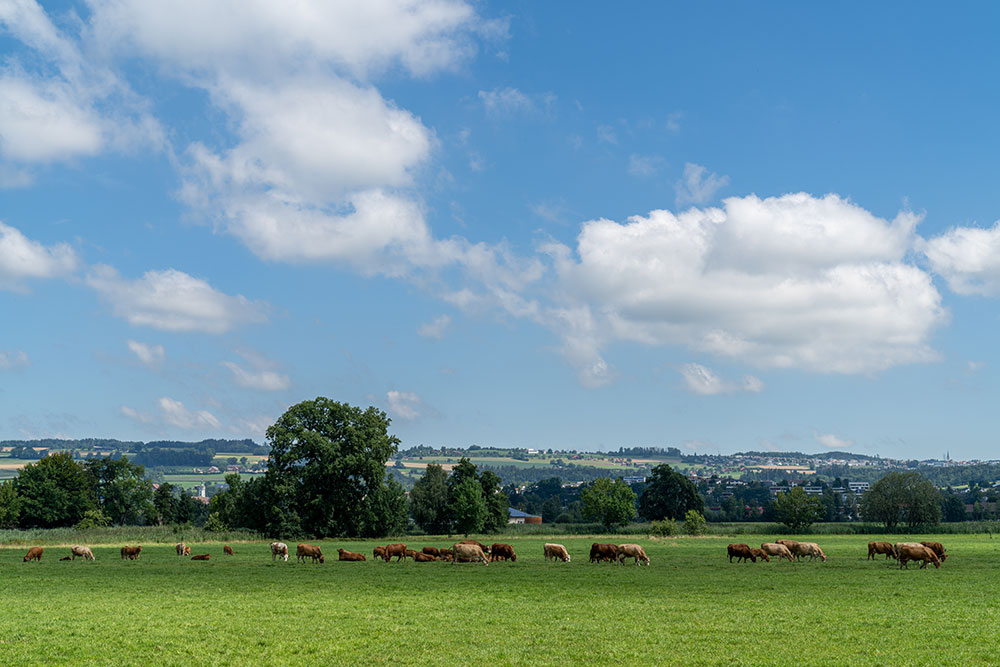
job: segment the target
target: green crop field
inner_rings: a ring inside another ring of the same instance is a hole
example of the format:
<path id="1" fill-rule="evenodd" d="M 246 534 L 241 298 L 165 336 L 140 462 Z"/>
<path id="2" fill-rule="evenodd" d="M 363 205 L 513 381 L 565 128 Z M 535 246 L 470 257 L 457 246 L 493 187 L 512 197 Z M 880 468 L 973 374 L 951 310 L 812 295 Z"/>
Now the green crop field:
<path id="1" fill-rule="evenodd" d="M 941 568 L 899 570 L 892 561 L 865 561 L 867 537 L 817 536 L 829 562 L 730 564 L 725 555 L 730 538 L 679 538 L 675 539 L 559 537 L 574 559 L 570 564 L 543 561 L 542 538 L 500 538 L 515 545 L 519 561 L 488 565 L 432 563 L 336 562 L 336 546 L 370 554 L 374 542 L 320 541 L 328 560 L 324 565 L 272 562 L 265 542 L 233 543 L 236 556 L 223 558 L 221 544 L 191 544 L 193 553 L 211 553 L 211 562 L 195 562 L 175 556 L 172 545 L 146 545 L 140 561 L 120 561 L 118 545 L 94 546 L 97 562 L 59 562 L 67 546 L 47 546 L 41 563 L 22 563 L 25 547 L 0 548 L 0 651 L 5 663 L 200 664 L 278 663 L 283 664 L 594 664 L 987 664 L 996 662 L 1000 637 L 1000 541 L 977 535 L 919 537 L 945 542 L 951 556 Z M 648 567 L 590 564 L 586 558 L 593 540 L 642 543 L 653 563 Z M 449 539 L 408 539 L 409 546 L 446 545 Z"/>

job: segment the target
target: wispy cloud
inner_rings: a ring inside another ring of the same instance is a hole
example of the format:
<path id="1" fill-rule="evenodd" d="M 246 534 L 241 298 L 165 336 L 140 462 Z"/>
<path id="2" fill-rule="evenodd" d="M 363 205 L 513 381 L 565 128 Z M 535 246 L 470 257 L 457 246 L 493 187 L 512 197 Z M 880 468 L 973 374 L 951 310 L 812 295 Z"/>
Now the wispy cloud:
<path id="1" fill-rule="evenodd" d="M 391 390 L 387 392 L 387 400 L 389 411 L 394 417 L 407 421 L 411 421 L 420 417 L 424 404 L 422 400 L 417 394 L 410 392 L 403 392 L 395 390 Z"/>
<path id="2" fill-rule="evenodd" d="M 22 350 L 15 352 L 8 352 L 0 350 L 0 371 L 24 368 L 30 365 L 30 361 L 28 355 Z"/>
<path id="3" fill-rule="evenodd" d="M 152 345 L 135 341 L 130 339 L 126 343 L 129 349 L 139 360 L 144 365 L 151 368 L 155 368 L 161 366 L 165 359 L 165 348 L 161 345 Z"/>
<path id="4" fill-rule="evenodd" d="M 682 179 L 675 184 L 676 196 L 676 202 L 678 206 L 690 204 L 702 204 L 711 200 L 717 191 L 729 184 L 729 176 L 719 176 L 714 173 L 709 173 L 706 167 L 691 163 L 685 163 Z"/>
<path id="5" fill-rule="evenodd" d="M 710 369 L 700 364 L 694 363 L 682 365 L 680 372 L 684 379 L 687 387 L 693 393 L 706 396 L 711 395 L 730 394 L 739 392 L 760 393 L 764 388 L 764 383 L 753 375 L 745 375 L 740 382 L 729 381 L 720 377 Z"/>
<path id="6" fill-rule="evenodd" d="M 814 438 L 818 443 L 830 449 L 837 450 L 846 450 L 850 448 L 854 445 L 854 441 L 841 438 L 833 434 L 823 434 L 815 433 Z"/>
<path id="7" fill-rule="evenodd" d="M 418 334 L 425 337 L 429 337 L 437 339 L 441 339 L 444 335 L 446 331 L 451 324 L 452 320 L 450 316 L 446 314 L 436 318 L 431 322 L 423 324 L 418 328 Z"/>

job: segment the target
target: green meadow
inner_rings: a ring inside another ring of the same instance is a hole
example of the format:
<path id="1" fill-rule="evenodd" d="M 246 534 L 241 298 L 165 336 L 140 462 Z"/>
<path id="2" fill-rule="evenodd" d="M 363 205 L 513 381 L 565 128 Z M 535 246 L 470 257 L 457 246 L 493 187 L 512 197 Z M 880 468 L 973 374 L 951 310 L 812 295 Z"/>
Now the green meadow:
<path id="1" fill-rule="evenodd" d="M 266 542 L 231 542 L 236 555 L 224 558 L 221 543 L 189 543 L 193 554 L 211 553 L 209 563 L 176 556 L 173 545 L 145 544 L 140 561 L 121 561 L 118 545 L 92 545 L 97 562 L 59 562 L 69 545 L 48 545 L 40 563 L 22 563 L 26 547 L 0 547 L 0 653 L 5 663 L 200 664 L 268 663 L 285 664 L 452 664 L 459 660 L 482 664 L 806 664 L 988 664 L 1000 659 L 1000 540 L 982 534 L 914 537 L 945 542 L 950 556 L 941 568 L 899 570 L 893 561 L 866 561 L 868 539 L 901 540 L 897 537 L 815 536 L 829 558 L 827 562 L 729 564 L 725 547 L 731 541 L 771 541 L 771 536 L 740 538 L 555 537 L 479 538 L 515 544 L 518 562 L 482 564 L 337 562 L 337 546 L 370 555 L 375 542 L 322 541 L 326 564 L 296 564 L 292 542 L 289 562 L 272 562 Z M 649 567 L 588 563 L 589 547 L 592 541 L 639 542 L 653 561 Z M 541 545 L 548 540 L 565 544 L 573 562 L 544 562 Z M 454 541 L 445 538 L 407 539 L 410 547 L 445 546 Z"/>

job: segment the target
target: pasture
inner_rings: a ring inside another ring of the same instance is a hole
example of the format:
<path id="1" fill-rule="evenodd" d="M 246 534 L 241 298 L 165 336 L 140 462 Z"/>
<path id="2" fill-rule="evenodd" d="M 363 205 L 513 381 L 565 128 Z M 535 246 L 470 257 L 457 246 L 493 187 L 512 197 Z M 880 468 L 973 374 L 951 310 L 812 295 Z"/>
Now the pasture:
<path id="1" fill-rule="evenodd" d="M 0 547 L 0 653 L 8 663 L 199 663 L 444 664 L 461 660 L 481 664 L 652 664 L 675 663 L 921 664 L 994 663 L 1000 616 L 1000 540 L 977 534 L 914 537 L 945 542 L 950 556 L 940 570 L 899 570 L 893 561 L 866 561 L 868 539 L 901 540 L 895 537 L 815 536 L 830 559 L 826 562 L 729 564 L 727 543 L 772 541 L 771 536 L 649 539 L 645 537 L 478 538 L 514 544 L 519 561 L 489 565 L 371 561 L 372 541 L 319 541 L 328 560 L 322 565 L 295 563 L 293 540 L 289 562 L 271 562 L 267 542 L 233 543 L 234 557 L 222 557 L 222 543 L 191 543 L 192 554 L 211 553 L 209 563 L 176 556 L 173 545 L 145 544 L 139 561 L 121 561 L 120 545 L 92 545 L 97 562 L 59 562 L 70 546 L 47 545 L 41 563 L 22 563 L 26 547 Z M 653 564 L 648 567 L 588 563 L 589 546 L 594 541 L 642 543 Z M 544 562 L 541 545 L 548 540 L 565 544 L 574 560 L 570 563 Z M 337 562 L 337 546 L 367 554 L 365 563 Z M 449 545 L 448 538 L 407 538 L 410 547 Z"/>

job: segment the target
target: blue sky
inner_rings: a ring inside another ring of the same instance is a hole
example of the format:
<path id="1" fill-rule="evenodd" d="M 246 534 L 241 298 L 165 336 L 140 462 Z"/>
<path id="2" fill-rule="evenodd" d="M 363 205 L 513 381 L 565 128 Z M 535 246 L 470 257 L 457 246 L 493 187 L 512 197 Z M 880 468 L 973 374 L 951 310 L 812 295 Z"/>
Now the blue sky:
<path id="1" fill-rule="evenodd" d="M 124 439 L 263 437 L 263 430 L 291 404 L 320 395 L 387 410 L 404 445 L 485 445 L 594 449 L 641 445 L 677 446 L 689 452 L 841 449 L 893 457 L 995 458 L 997 297 L 1000 293 L 998 170 L 996 8 L 973 5 L 947 9 L 928 3 L 812 7 L 794 3 L 601 7 L 589 4 L 382 0 L 360 3 L 181 2 L 160 6 L 134 0 L 45 3 L 0 0 L 0 438 L 113 437 Z"/>

